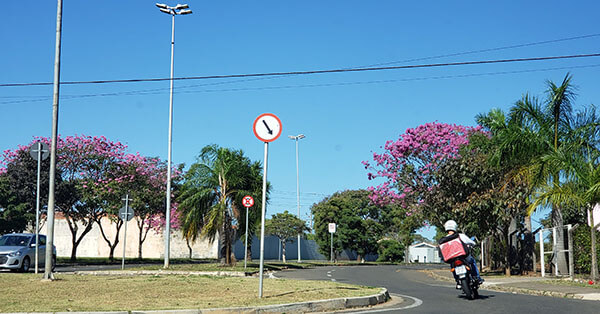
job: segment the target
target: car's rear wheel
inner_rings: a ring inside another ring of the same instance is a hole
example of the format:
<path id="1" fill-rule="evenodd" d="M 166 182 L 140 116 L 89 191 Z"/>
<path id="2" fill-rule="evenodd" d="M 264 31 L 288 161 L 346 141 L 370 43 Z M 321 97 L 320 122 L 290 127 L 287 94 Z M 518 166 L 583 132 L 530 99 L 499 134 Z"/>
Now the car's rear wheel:
<path id="1" fill-rule="evenodd" d="M 22 272 L 28 272 L 30 269 L 31 264 L 30 260 L 28 256 L 25 256 L 22 262 L 22 264 L 20 270 Z"/>

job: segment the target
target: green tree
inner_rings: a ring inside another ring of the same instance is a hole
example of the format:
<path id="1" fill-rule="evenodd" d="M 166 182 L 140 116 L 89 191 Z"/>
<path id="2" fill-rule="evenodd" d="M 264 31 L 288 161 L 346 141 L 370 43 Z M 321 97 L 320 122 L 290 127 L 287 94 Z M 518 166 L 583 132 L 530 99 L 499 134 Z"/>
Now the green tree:
<path id="1" fill-rule="evenodd" d="M 382 236 L 384 230 L 384 226 L 381 222 L 383 208 L 370 203 L 370 192 L 365 190 L 348 190 L 341 192 L 337 192 L 316 204 L 312 205 L 311 210 L 314 217 L 316 238 L 319 249 L 323 254 L 329 256 L 330 252 L 330 235 L 328 231 L 328 223 L 337 223 L 337 228 L 334 238 L 334 254 L 336 255 L 340 252 L 345 249 L 356 251 L 358 255 L 357 259 L 361 260 L 365 255 L 377 252 L 378 245 L 377 242 Z"/>
<path id="2" fill-rule="evenodd" d="M 262 193 L 262 179 L 260 163 L 252 161 L 244 155 L 242 151 L 223 148 L 216 145 L 211 145 L 203 148 L 196 161 L 184 175 L 184 181 L 181 188 L 181 194 L 178 198 L 182 217 L 182 229 L 184 237 L 192 242 L 196 240 L 198 236 L 206 236 L 212 241 L 219 235 L 219 256 L 221 263 L 230 265 L 234 262 L 231 257 L 231 249 L 235 236 L 233 226 L 243 220 L 241 213 L 243 196 L 250 195 L 255 198 L 255 207 L 259 209 L 262 205 L 260 201 Z"/>
<path id="3" fill-rule="evenodd" d="M 305 222 L 286 210 L 282 213 L 275 214 L 265 222 L 265 233 L 278 237 L 282 244 L 282 252 L 283 262 L 286 263 L 286 245 L 288 242 L 293 243 L 297 235 L 310 231 Z"/>
<path id="4" fill-rule="evenodd" d="M 592 210 L 600 201 L 600 127 L 600 122 L 595 115 L 595 107 L 588 111 L 583 113 L 578 120 L 578 127 L 571 133 L 573 137 L 571 141 L 544 155 L 543 161 L 548 167 L 561 170 L 563 177 L 559 182 L 547 181 L 545 185 L 540 187 L 539 192 L 534 196 L 534 200 L 530 206 L 530 212 L 539 206 L 559 205 L 557 206 L 583 208 L 591 220 L 590 232 L 591 250 L 591 276 L 594 281 L 598 279 L 598 273 L 595 225 L 600 223 L 593 220 Z"/>
<path id="5" fill-rule="evenodd" d="M 438 184 L 427 197 L 426 202 L 429 206 L 436 208 L 437 219 L 430 220 L 443 222 L 450 219 L 457 221 L 462 232 L 481 239 L 498 231 L 502 233 L 504 253 L 504 262 L 506 274 L 510 275 L 511 268 L 509 239 L 511 222 L 515 220 L 520 223 L 526 213 L 527 198 L 529 195 L 526 182 L 513 180 L 509 182 L 505 181 L 506 174 L 499 167 L 494 167 L 487 162 L 488 156 L 479 150 L 469 146 L 461 153 L 461 157 L 446 161 L 436 174 Z M 443 225 L 435 225 L 441 229 Z"/>
<path id="6" fill-rule="evenodd" d="M 532 147 L 524 147 L 530 158 L 527 162 L 530 182 L 532 186 L 543 192 L 546 187 L 559 185 L 563 172 L 559 169 L 549 168 L 544 157 L 561 146 L 567 144 L 573 128 L 572 123 L 573 114 L 572 103 L 575 96 L 571 82 L 572 77 L 568 73 L 559 86 L 551 81 L 547 81 L 546 99 L 541 104 L 536 98 L 526 95 L 511 108 L 511 117 L 516 121 L 530 134 L 535 135 L 536 141 Z M 564 219 L 560 204 L 548 203 L 552 208 L 551 214 L 553 226 L 557 227 L 557 251 L 562 252 L 564 248 Z M 565 253 L 559 253 L 557 257 L 557 268 L 562 275 L 567 273 L 567 261 Z"/>
<path id="7" fill-rule="evenodd" d="M 384 262 L 402 262 L 404 258 L 404 247 L 401 242 L 393 240 L 383 240 L 379 242 L 378 257 L 377 261 Z"/>
<path id="8" fill-rule="evenodd" d="M 4 174 L 0 174 L 0 234 L 23 231 L 31 220 L 31 211 L 27 203 L 21 203 L 16 201 L 16 198 L 12 192 L 8 175 Z"/>

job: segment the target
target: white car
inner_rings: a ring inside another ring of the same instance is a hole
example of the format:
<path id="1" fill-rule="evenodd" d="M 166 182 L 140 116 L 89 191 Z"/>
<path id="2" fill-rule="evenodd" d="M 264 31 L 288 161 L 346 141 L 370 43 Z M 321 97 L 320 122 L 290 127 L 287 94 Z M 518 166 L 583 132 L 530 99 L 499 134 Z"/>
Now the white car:
<path id="1" fill-rule="evenodd" d="M 5 269 L 18 270 L 22 272 L 27 272 L 34 266 L 35 260 L 35 234 L 25 233 L 13 233 L 0 236 L 0 269 L 4 268 Z M 46 239 L 46 235 L 39 235 L 40 245 L 39 243 L 38 252 L 39 266 L 43 267 L 45 263 Z M 54 270 L 56 263 L 56 248 L 53 247 L 52 269 Z"/>

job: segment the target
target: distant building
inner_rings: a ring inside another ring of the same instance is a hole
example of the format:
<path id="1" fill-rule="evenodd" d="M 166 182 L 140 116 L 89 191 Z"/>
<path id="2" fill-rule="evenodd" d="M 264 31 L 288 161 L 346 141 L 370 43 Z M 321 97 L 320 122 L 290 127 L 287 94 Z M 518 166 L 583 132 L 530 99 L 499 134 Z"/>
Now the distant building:
<path id="1" fill-rule="evenodd" d="M 422 242 L 409 246 L 409 258 L 410 256 L 409 262 L 416 263 L 442 263 L 439 253 L 438 246 L 424 242 Z"/>

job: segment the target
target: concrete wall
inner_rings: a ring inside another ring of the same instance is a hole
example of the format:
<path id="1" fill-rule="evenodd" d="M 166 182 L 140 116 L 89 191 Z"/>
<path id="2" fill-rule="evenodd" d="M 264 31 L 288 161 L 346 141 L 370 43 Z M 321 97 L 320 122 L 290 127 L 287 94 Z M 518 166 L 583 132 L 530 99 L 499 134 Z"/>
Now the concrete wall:
<path id="1" fill-rule="evenodd" d="M 77 257 L 108 257 L 110 250 L 107 243 L 104 239 L 97 224 L 94 224 L 92 230 L 84 237 L 77 250 Z M 63 257 L 70 257 L 72 248 L 72 243 L 71 234 L 67 222 L 64 218 L 59 218 L 55 220 L 55 231 L 54 243 L 57 249 L 57 255 Z M 142 253 L 144 258 L 164 258 L 164 246 L 165 240 L 162 233 L 158 234 L 152 230 L 150 230 L 142 247 Z M 193 258 L 217 258 L 218 254 L 218 244 L 216 240 L 212 243 L 205 239 L 201 239 L 192 245 L 193 253 Z M 138 248 L 139 230 L 135 218 L 128 222 L 127 229 L 126 257 L 138 257 Z M 189 254 L 185 239 L 183 239 L 180 232 L 176 230 L 172 230 L 170 241 L 170 257 L 175 258 L 187 258 Z M 108 219 L 102 219 L 102 225 L 106 236 L 113 241 L 116 231 L 116 227 L 114 223 Z M 124 226 L 122 226 L 119 235 L 119 243 L 115 249 L 114 253 L 115 257 L 121 257 L 123 252 Z M 46 234 L 46 223 L 41 230 L 41 234 Z M 79 225 L 79 235 L 84 228 L 84 225 Z"/>
<path id="2" fill-rule="evenodd" d="M 301 239 L 301 260 L 328 260 L 328 256 L 323 255 L 319 252 L 319 248 L 314 240 Z M 281 258 L 280 253 L 280 248 L 279 239 L 274 236 L 265 236 L 265 245 L 264 258 L 270 260 L 278 260 Z M 288 242 L 286 246 L 286 259 L 289 261 L 297 260 L 297 242 L 291 243 Z M 236 241 L 233 248 L 236 259 L 243 261 L 244 257 L 244 239 L 243 235 L 241 240 Z M 251 242 L 252 259 L 260 259 L 260 241 L 255 235 L 251 240 L 249 237 L 249 244 Z M 356 252 L 344 250 L 339 257 L 338 255 L 338 260 L 356 260 L 357 256 Z M 365 258 L 366 261 L 373 261 L 377 259 L 377 255 L 367 255 Z"/>

